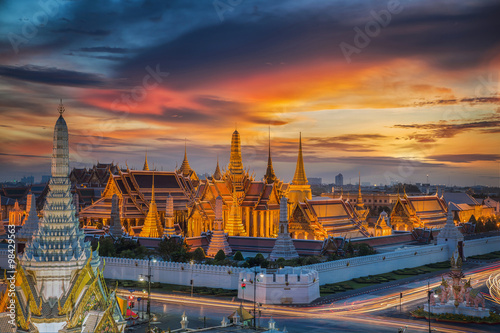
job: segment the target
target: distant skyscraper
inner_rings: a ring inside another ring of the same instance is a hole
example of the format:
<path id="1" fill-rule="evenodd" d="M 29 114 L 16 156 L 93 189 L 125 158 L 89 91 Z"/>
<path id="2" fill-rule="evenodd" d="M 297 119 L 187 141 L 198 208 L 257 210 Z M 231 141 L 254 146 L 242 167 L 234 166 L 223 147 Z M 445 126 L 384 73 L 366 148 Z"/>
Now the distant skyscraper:
<path id="1" fill-rule="evenodd" d="M 338 186 L 343 186 L 343 176 L 340 172 L 336 177 L 335 175 L 335 185 Z"/>

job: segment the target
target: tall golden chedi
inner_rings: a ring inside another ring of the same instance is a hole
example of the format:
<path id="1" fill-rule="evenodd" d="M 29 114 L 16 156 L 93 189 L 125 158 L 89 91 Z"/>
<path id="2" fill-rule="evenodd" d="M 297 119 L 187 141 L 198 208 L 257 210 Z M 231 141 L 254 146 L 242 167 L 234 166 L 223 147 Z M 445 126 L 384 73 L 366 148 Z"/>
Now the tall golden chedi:
<path id="1" fill-rule="evenodd" d="M 288 201 L 292 204 L 307 201 L 312 199 L 312 194 L 310 185 L 308 183 L 307 177 L 305 171 L 303 158 L 301 134 L 300 133 L 299 142 L 299 149 L 296 167 L 295 174 L 289 189 L 288 197 Z"/>
<path id="2" fill-rule="evenodd" d="M 155 200 L 154 185 L 154 174 L 153 172 L 152 183 L 152 195 L 148 213 L 145 220 L 144 225 L 139 235 L 141 237 L 159 238 L 163 236 L 163 231 Z"/>
<path id="3" fill-rule="evenodd" d="M 28 242 L 22 257 L 17 263 L 15 280 L 16 284 L 14 299 L 16 307 L 17 332 L 81 332 L 87 323 L 92 323 L 93 331 L 124 332 L 125 325 L 115 293 L 107 290 L 100 268 L 100 260 L 97 250 L 93 253 L 90 243 L 84 241 L 84 233 L 80 230 L 71 193 L 71 183 L 69 177 L 69 158 L 68 129 L 63 117 L 64 107 L 61 102 L 58 108 L 60 115 L 55 125 L 52 160 L 52 177 L 49 183 L 49 190 L 44 208 L 44 215 L 32 237 Z M 6 311 L 6 305 L 11 301 L 6 292 L 0 300 L 0 311 Z"/>

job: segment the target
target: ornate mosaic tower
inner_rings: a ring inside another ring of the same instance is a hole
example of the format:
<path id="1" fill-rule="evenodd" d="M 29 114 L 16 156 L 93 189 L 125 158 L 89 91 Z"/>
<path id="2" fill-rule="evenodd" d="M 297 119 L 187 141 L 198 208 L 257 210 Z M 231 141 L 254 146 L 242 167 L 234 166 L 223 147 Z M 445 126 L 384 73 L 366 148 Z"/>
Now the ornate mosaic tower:
<path id="1" fill-rule="evenodd" d="M 61 102 L 58 110 L 60 114 L 54 129 L 52 164 L 52 177 L 49 183 L 49 190 L 44 208 L 44 217 L 39 222 L 38 228 L 28 242 L 23 255 L 17 266 L 15 299 L 18 332 L 71 332 L 82 331 L 82 327 L 91 321 L 96 331 L 104 331 L 123 332 L 125 325 L 114 292 L 109 293 L 103 279 L 97 250 L 93 253 L 90 243 L 84 241 L 84 234 L 79 228 L 79 223 L 76 217 L 69 175 L 69 159 L 68 128 L 63 117 L 64 107 Z M 9 298 L 5 292 L 0 301 L 0 311 L 4 310 Z"/>
<path id="2" fill-rule="evenodd" d="M 292 259 L 300 257 L 299 256 L 295 248 L 288 229 L 288 202 L 286 197 L 282 197 L 280 204 L 280 212 L 279 233 L 269 259 L 276 260 L 280 258 L 284 258 L 285 260 Z"/>

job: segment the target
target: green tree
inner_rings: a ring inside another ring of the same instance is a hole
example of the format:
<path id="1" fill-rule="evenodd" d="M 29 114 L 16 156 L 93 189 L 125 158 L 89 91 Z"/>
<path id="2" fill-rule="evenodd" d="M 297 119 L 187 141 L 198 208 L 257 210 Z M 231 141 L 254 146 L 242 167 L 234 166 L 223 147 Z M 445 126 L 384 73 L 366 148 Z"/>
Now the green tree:
<path id="1" fill-rule="evenodd" d="M 217 263 L 218 262 L 222 261 L 226 259 L 226 256 L 223 250 L 219 250 L 216 255 L 214 259 Z"/>
<path id="2" fill-rule="evenodd" d="M 364 243 L 360 243 L 358 247 L 358 255 L 360 256 L 364 256 L 368 255 L 375 254 L 376 251 L 368 244 Z"/>
<path id="3" fill-rule="evenodd" d="M 116 257 L 116 249 L 114 245 L 113 239 L 111 237 L 107 237 L 105 238 L 101 238 L 99 241 L 99 256 L 106 257 Z"/>
<path id="4" fill-rule="evenodd" d="M 188 256 L 189 246 L 184 242 L 180 239 L 176 237 L 172 237 L 170 238 L 166 238 L 162 240 L 162 241 L 158 243 L 157 252 L 160 257 L 164 260 L 169 261 L 178 261 L 187 260 Z"/>
<path id="5" fill-rule="evenodd" d="M 234 256 L 233 259 L 236 261 L 243 261 L 244 259 L 244 258 L 241 252 L 239 251 L 237 251 Z"/>
<path id="6" fill-rule="evenodd" d="M 200 247 L 199 247 L 194 251 L 193 255 L 193 259 L 197 262 L 200 262 L 204 260 L 206 256 L 204 250 Z"/>

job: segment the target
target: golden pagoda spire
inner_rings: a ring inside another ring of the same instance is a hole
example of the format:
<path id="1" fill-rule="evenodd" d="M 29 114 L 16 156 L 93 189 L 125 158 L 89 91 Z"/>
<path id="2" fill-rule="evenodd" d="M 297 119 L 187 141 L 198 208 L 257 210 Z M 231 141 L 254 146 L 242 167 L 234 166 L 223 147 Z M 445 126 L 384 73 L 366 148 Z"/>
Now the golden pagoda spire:
<path id="1" fill-rule="evenodd" d="M 305 172 L 303 159 L 302 148 L 301 138 L 301 134 L 300 132 L 299 141 L 299 150 L 296 168 L 292 184 L 297 185 L 307 185 L 308 183 L 307 177 Z"/>
<path id="2" fill-rule="evenodd" d="M 149 171 L 149 167 L 147 157 L 147 149 L 145 155 L 145 160 L 143 168 L 144 171 Z"/>
<path id="3" fill-rule="evenodd" d="M 216 180 L 220 180 L 222 179 L 222 175 L 220 170 L 218 156 L 217 157 L 217 162 L 215 171 L 212 178 Z"/>
<path id="4" fill-rule="evenodd" d="M 361 186 L 360 175 L 360 171 L 359 174 L 358 192 L 357 204 L 355 204 L 359 207 L 363 207 L 364 205 L 361 192 Z"/>
<path id="5" fill-rule="evenodd" d="M 155 197 L 154 188 L 155 190 L 154 185 L 154 172 L 153 170 L 152 181 L 152 192 L 151 203 L 155 203 Z"/>
<path id="6" fill-rule="evenodd" d="M 268 153 L 268 161 L 266 173 L 264 177 L 264 179 L 267 184 L 271 184 L 275 182 L 276 178 L 273 167 L 272 162 L 271 153 L 271 149 L 270 130 L 270 126 L 269 129 L 269 134 Z"/>
<path id="7" fill-rule="evenodd" d="M 177 171 L 185 176 L 188 176 L 192 170 L 189 164 L 187 157 L 187 147 L 186 138 L 185 140 L 185 152 L 183 161 L 179 170 Z"/>
<path id="8" fill-rule="evenodd" d="M 231 151 L 229 165 L 229 171 L 233 174 L 243 174 L 243 168 L 241 152 L 241 141 L 239 133 L 236 129 L 232 134 L 231 147 Z"/>
<path id="9" fill-rule="evenodd" d="M 145 220 L 144 225 L 138 237 L 143 237 L 158 238 L 163 235 L 163 231 L 156 204 L 155 200 L 154 185 L 154 173 L 153 171 L 152 182 L 152 193 L 151 200 L 149 208 L 148 213 Z"/>
<path id="10" fill-rule="evenodd" d="M 241 192 L 243 191 L 245 174 L 242 162 L 241 149 L 241 142 L 239 133 L 236 129 L 232 135 L 230 161 L 229 160 L 228 171 L 232 185 L 232 192 L 236 191 Z"/>

